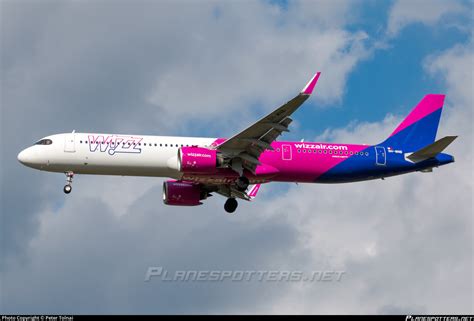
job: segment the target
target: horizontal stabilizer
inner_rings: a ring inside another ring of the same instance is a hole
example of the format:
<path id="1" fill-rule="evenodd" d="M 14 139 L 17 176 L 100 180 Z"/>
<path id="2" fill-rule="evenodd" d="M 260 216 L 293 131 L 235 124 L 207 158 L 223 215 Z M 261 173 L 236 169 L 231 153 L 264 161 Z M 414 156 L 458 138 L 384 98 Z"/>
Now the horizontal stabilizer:
<path id="1" fill-rule="evenodd" d="M 442 138 L 427 146 L 407 156 L 408 159 L 416 163 L 423 161 L 427 159 L 432 158 L 439 154 L 441 152 L 458 137 L 456 136 L 447 136 Z"/>

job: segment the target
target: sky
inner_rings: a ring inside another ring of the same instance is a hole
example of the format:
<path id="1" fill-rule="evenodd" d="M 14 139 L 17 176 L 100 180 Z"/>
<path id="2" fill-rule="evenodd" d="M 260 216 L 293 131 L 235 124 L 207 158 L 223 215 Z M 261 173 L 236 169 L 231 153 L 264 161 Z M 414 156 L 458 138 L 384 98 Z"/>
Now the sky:
<path id="1" fill-rule="evenodd" d="M 0 0 L 0 76 L 1 132 L 0 295 L 0 313 L 111 314 L 228 314 L 301 314 L 359 314 L 474 313 L 473 196 L 473 3 L 469 1 L 414 0 L 372 1 L 162 1 L 152 0 L 26 1 Z M 322 72 L 313 96 L 294 114 L 291 130 L 281 139 L 374 144 L 383 141 L 426 93 L 447 94 L 438 136 L 460 135 L 447 151 L 455 156 L 456 162 L 429 173 L 417 173 L 368 182 L 334 185 L 276 183 L 262 186 L 257 199 L 250 204 L 241 202 L 235 215 L 227 215 L 223 209 L 224 198 L 217 196 L 194 208 L 168 207 L 161 202 L 162 178 L 75 176 L 73 194 L 63 194 L 64 175 L 28 169 L 16 161 L 17 153 L 47 135 L 73 131 L 136 134 L 229 137 L 293 97 L 317 70 Z M 144 281 L 148 267 L 162 267 L 168 270 L 233 270 L 346 271 L 340 282 L 182 282 Z"/>

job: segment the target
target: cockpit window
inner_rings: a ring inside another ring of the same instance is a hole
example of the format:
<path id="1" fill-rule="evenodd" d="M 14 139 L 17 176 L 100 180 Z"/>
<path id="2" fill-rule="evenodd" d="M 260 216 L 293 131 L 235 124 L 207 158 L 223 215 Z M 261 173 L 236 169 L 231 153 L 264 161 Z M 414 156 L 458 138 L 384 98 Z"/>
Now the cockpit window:
<path id="1" fill-rule="evenodd" d="M 50 145 L 52 144 L 52 140 L 50 139 L 43 139 L 35 143 L 35 145 Z"/>

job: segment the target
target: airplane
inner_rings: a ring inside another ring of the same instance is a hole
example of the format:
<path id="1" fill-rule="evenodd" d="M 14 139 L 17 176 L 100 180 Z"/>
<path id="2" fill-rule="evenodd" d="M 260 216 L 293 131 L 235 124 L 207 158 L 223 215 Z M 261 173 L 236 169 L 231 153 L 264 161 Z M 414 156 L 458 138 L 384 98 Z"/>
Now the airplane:
<path id="1" fill-rule="evenodd" d="M 441 152 L 458 136 L 448 136 L 435 140 L 445 96 L 440 94 L 427 94 L 386 140 L 376 145 L 279 141 L 275 140 L 286 131 L 292 121 L 290 117 L 311 95 L 321 74 L 317 72 L 300 93 L 286 103 L 237 134 L 229 138 L 179 137 L 70 132 L 44 137 L 18 154 L 18 161 L 29 167 L 44 171 L 66 173 L 66 184 L 63 189 L 66 194 L 71 193 L 73 177 L 78 174 L 166 177 L 171 179 L 163 182 L 163 201 L 165 205 L 188 206 L 200 205 L 215 192 L 227 198 L 223 209 L 232 214 L 238 206 L 237 198 L 248 201 L 254 200 L 261 184 L 273 182 L 320 183 L 344 183 L 378 179 L 417 171 L 432 172 L 433 168 L 454 162 L 454 157 Z"/>

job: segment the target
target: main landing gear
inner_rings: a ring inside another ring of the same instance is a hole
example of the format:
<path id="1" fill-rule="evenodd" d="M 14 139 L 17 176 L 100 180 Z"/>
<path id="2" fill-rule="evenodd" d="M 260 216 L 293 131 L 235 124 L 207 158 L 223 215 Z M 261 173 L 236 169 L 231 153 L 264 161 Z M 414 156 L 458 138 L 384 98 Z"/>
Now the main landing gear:
<path id="1" fill-rule="evenodd" d="M 228 198 L 226 202 L 225 203 L 224 207 L 225 211 L 229 213 L 233 213 L 236 209 L 238 205 L 238 203 L 236 199 L 234 198 Z"/>
<path id="2" fill-rule="evenodd" d="M 236 180 L 235 181 L 235 187 L 238 191 L 242 192 L 246 191 L 250 183 L 248 178 L 243 175 Z M 238 203 L 235 197 L 229 197 L 225 203 L 224 208 L 226 212 L 231 213 L 235 212 L 236 208 L 238 207 Z"/>
<path id="3" fill-rule="evenodd" d="M 71 171 L 65 173 L 66 175 L 66 184 L 63 189 L 64 193 L 69 194 L 72 190 L 72 180 L 74 176 L 74 173 Z"/>
<path id="4" fill-rule="evenodd" d="M 249 181 L 247 177 L 243 176 L 240 176 L 235 182 L 237 189 L 242 192 L 246 191 L 249 185 Z"/>

